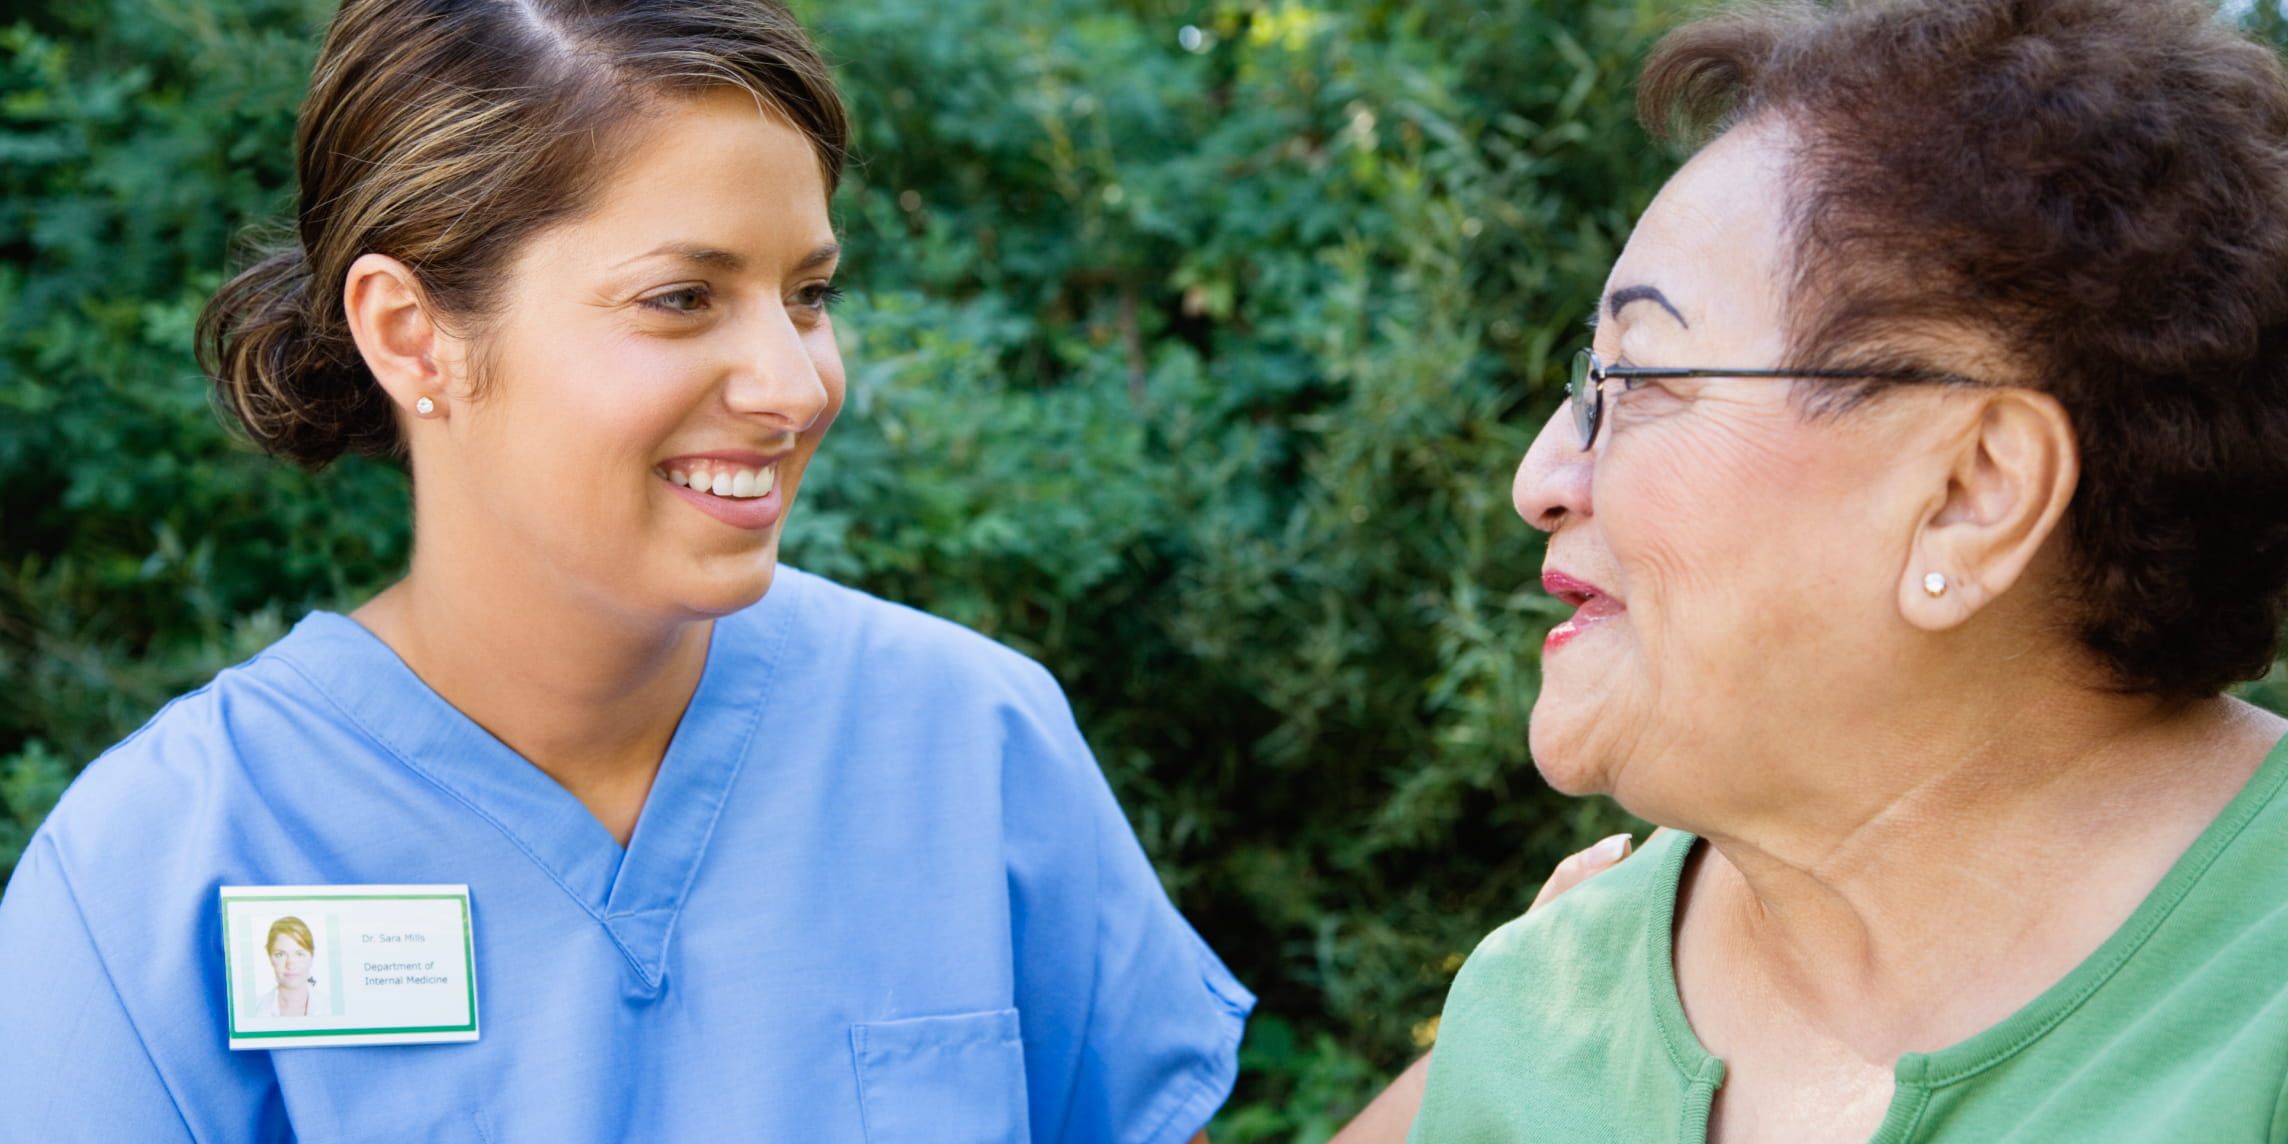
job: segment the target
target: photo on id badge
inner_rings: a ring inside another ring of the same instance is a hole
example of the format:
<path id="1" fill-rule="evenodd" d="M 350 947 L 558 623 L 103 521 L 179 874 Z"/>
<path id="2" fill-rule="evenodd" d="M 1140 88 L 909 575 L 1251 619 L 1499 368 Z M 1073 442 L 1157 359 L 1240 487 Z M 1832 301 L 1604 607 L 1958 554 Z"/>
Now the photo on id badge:
<path id="1" fill-rule="evenodd" d="M 229 1044 L 232 1050 L 470 1041 L 478 1038 L 474 945 L 466 886 L 225 886 L 220 893 L 228 979 Z"/>

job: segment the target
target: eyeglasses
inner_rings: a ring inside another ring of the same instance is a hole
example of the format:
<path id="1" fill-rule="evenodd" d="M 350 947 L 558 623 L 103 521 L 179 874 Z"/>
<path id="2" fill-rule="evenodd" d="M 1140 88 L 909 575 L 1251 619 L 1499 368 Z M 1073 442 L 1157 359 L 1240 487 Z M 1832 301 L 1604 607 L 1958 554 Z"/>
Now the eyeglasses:
<path id="1" fill-rule="evenodd" d="M 1605 409 L 1604 382 L 1614 379 L 1622 381 L 1626 391 L 1642 381 L 1687 378 L 1788 378 L 1882 380 L 1930 384 L 1978 385 L 1982 383 L 1956 375 L 1927 371 L 1774 370 L 1715 368 L 1608 367 L 1593 350 L 1583 349 L 1575 355 L 1566 389 L 1584 451 L 1591 449 L 1602 424 Z"/>

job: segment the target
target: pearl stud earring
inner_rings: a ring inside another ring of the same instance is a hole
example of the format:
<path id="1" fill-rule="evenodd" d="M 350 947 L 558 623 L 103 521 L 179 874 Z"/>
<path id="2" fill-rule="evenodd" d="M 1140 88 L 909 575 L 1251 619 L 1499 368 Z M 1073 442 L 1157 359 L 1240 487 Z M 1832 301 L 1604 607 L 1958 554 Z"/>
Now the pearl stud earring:
<path id="1" fill-rule="evenodd" d="M 1931 572 L 1924 577 L 1922 585 L 1924 592 L 1932 598 L 1937 598 L 1945 595 L 1950 586 L 1947 577 L 1937 572 Z"/>
<path id="2" fill-rule="evenodd" d="M 435 403 L 431 398 L 424 396 L 417 400 L 415 407 L 417 414 L 427 416 L 435 411 Z"/>

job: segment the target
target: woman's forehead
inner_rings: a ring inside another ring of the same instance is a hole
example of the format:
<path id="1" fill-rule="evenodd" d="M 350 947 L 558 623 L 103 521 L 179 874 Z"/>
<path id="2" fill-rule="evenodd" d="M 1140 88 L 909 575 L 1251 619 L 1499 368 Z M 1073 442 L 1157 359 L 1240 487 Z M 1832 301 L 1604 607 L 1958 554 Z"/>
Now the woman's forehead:
<path id="1" fill-rule="evenodd" d="M 1784 132 L 1751 124 L 1725 134 L 1693 157 L 1661 191 L 1640 220 L 1607 284 L 1607 298 L 1625 298 L 1647 287 L 1658 290 L 1686 326 L 1702 327 L 1776 326 L 1780 319 L 1788 258 L 1786 235 L 1788 154 Z M 1629 306 L 1603 316 L 1606 320 L 1642 322 L 1665 309 L 1657 306 Z"/>
<path id="2" fill-rule="evenodd" d="M 655 119 L 607 183 L 588 230 L 608 229 L 647 249 L 657 244 L 696 241 L 746 257 L 798 244 L 804 254 L 833 240 L 825 180 L 811 141 L 776 114 L 760 107 L 745 91 L 726 90 L 683 101 Z"/>

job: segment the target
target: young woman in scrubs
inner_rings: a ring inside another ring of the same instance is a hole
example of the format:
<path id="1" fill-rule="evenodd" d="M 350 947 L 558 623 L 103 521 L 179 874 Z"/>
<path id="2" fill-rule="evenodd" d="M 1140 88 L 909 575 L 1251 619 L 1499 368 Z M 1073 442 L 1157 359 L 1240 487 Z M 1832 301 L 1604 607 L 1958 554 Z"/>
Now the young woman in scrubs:
<path id="1" fill-rule="evenodd" d="M 225 286 L 204 318 L 201 347 L 223 405 L 271 452 L 314 467 L 350 450 L 407 457 L 413 477 L 416 548 L 407 577 L 348 615 L 313 613 L 273 647 L 174 703 L 86 770 L 31 844 L 0 907 L 0 1022 L 12 1048 L 0 1091 L 9 1138 L 48 1141 L 681 1141 L 1185 1144 L 1227 1096 L 1249 997 L 1169 904 L 1046 671 L 977 634 L 778 565 L 779 530 L 844 393 L 829 308 L 839 253 L 827 206 L 847 139 L 841 106 L 818 54 L 774 0 L 348 0 L 329 29 L 299 126 L 299 242 Z M 468 885 L 482 1036 L 471 1043 L 230 1051 L 219 886 Z"/>

